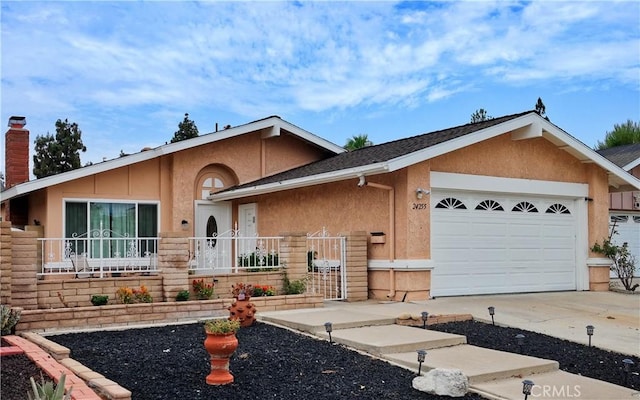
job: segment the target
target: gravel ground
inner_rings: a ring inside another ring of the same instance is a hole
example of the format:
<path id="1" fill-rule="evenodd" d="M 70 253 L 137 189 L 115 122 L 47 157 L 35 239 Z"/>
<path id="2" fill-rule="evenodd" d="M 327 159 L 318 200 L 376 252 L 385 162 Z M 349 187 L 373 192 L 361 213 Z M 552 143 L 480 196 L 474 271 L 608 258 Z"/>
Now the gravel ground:
<path id="1" fill-rule="evenodd" d="M 132 391 L 134 400 L 151 399 L 254 399 L 258 398 L 277 399 L 441 399 L 411 389 L 411 382 L 415 374 L 407 370 L 327 342 L 262 323 L 256 323 L 253 327 L 241 329 L 238 334 L 239 346 L 231 361 L 231 370 L 235 377 L 235 383 L 219 387 L 206 385 L 205 378 L 209 371 L 209 357 L 203 346 L 205 335 L 201 324 L 170 326 L 165 327 L 57 335 L 48 338 L 71 349 L 71 357 Z M 563 370 L 638 389 L 640 382 L 637 372 L 639 359 L 531 332 L 470 321 L 429 326 L 432 329 L 466 335 L 470 344 L 512 352 L 520 352 L 513 336 L 522 332 L 526 337 L 522 352 L 532 356 L 557 360 Z M 25 399 L 25 390 L 11 390 L 4 382 L 12 380 L 8 374 L 23 367 L 17 356 L 2 358 L 2 399 Z M 629 381 L 620 361 L 629 357 L 636 363 Z M 476 395 L 468 394 L 464 399 L 481 399 Z"/>
<path id="2" fill-rule="evenodd" d="M 204 381 L 210 369 L 209 356 L 203 345 L 205 335 L 202 324 L 181 325 L 152 328 L 58 335 L 47 338 L 71 349 L 72 358 L 130 390 L 134 400 L 191 399 L 320 399 L 444 399 L 449 397 L 431 396 L 410 388 L 416 373 L 343 347 L 263 323 L 257 323 L 251 327 L 241 329 L 238 333 L 239 346 L 230 363 L 235 382 L 225 386 L 209 386 Z M 20 392 L 18 397 L 11 397 L 3 389 L 2 400 L 25 399 L 24 392 Z M 469 394 L 464 399 L 481 399 L 478 395 Z"/>
<path id="3" fill-rule="evenodd" d="M 515 353 L 519 353 L 520 349 L 515 338 L 518 333 L 526 336 L 522 348 L 522 354 L 540 358 L 549 359 L 558 361 L 561 370 L 609 382 L 617 385 L 640 389 L 640 378 L 639 374 L 640 358 L 608 351 L 545 335 L 534 332 L 511 328 L 501 327 L 474 321 L 464 321 L 430 326 L 429 329 L 458 334 L 465 335 L 469 344 L 477 346 Z M 628 358 L 635 362 L 631 375 L 625 374 L 622 360 Z M 597 343 L 598 338 L 595 334 L 592 338 L 592 343 Z"/>

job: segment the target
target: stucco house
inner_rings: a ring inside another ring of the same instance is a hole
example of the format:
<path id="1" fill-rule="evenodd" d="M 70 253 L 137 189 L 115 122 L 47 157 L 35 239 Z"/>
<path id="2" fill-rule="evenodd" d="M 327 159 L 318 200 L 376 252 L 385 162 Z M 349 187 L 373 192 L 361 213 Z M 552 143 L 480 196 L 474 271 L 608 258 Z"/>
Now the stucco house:
<path id="1" fill-rule="evenodd" d="M 628 243 L 630 253 L 636 257 L 636 276 L 640 276 L 640 243 L 640 191 L 627 191 L 615 192 L 610 194 L 610 224 L 616 233 L 612 237 L 612 241 L 621 244 L 625 242 Z M 640 179 L 640 143 L 619 146 L 597 151 L 603 156 L 635 177 Z"/>
<path id="2" fill-rule="evenodd" d="M 17 118 L 7 133 L 6 189 L 2 193 L 2 218 L 21 230 L 36 222 L 42 238 L 72 238 L 98 228 L 126 237 L 153 238 L 160 232 L 183 232 L 195 238 L 214 237 L 223 232 L 271 237 L 293 232 L 311 233 L 321 230 L 337 235 L 348 232 L 364 232 L 368 235 L 366 289 L 369 298 L 402 300 L 454 295 L 572 290 L 608 290 L 608 262 L 588 249 L 609 233 L 609 192 L 640 190 L 640 180 L 534 112 L 530 111 L 418 135 L 349 152 L 276 116 L 169 144 L 50 177 L 28 181 L 28 158 L 24 158 L 24 143 L 29 144 L 28 132 Z M 145 246 L 148 255 L 158 251 L 151 244 Z M 216 246 L 216 240 L 208 239 L 209 246 Z M 100 257 L 117 257 L 111 252 Z"/>

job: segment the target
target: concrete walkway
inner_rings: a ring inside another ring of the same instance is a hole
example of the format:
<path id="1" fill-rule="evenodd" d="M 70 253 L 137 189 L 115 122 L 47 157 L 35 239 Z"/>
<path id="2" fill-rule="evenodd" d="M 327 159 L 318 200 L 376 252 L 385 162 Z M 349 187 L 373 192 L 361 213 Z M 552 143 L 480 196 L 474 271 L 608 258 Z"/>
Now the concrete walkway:
<path id="1" fill-rule="evenodd" d="M 404 313 L 419 315 L 422 310 L 432 314 L 471 314 L 477 319 L 491 320 L 486 307 L 496 307 L 496 323 L 542 333 L 584 343 L 587 339 L 585 326 L 592 323 L 597 329 L 591 343 L 598 347 L 611 348 L 624 354 L 637 354 L 640 343 L 640 296 L 612 293 L 584 292 L 560 293 L 461 297 L 407 303 L 370 301 L 357 303 L 327 302 L 324 309 L 282 311 L 258 313 L 260 319 L 328 338 L 323 324 L 330 320 L 333 325 L 332 339 L 336 342 L 361 350 L 413 370 L 418 368 L 416 349 L 430 349 L 428 358 L 423 365 L 423 371 L 433 368 L 454 368 L 462 370 L 469 379 L 471 390 L 491 399 L 522 399 L 522 379 L 530 379 L 536 382 L 537 397 L 561 399 L 640 399 L 639 393 L 630 389 L 560 371 L 556 361 L 503 352 L 467 345 L 465 337 L 392 324 L 394 319 Z"/>
<path id="2" fill-rule="evenodd" d="M 537 332 L 587 345 L 586 325 L 591 325 L 595 327 L 592 344 L 597 347 L 625 354 L 640 356 L 640 295 L 634 295 L 611 292 L 552 292 L 549 293 L 448 297 L 418 302 L 404 303 L 397 302 L 383 303 L 372 301 L 353 303 L 327 302 L 324 307 L 344 307 L 346 303 L 350 309 L 386 316 L 394 318 L 404 312 L 420 315 L 420 311 L 427 311 L 431 314 L 472 314 L 475 320 L 491 321 L 487 307 L 494 306 L 496 324 Z"/>

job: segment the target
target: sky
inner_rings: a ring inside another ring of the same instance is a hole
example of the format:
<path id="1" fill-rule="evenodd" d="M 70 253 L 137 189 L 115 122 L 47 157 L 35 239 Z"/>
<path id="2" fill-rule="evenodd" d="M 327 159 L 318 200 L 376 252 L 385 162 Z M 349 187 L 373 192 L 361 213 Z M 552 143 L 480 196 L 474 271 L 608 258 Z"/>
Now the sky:
<path id="1" fill-rule="evenodd" d="M 341 146 L 352 136 L 365 134 L 375 144 L 468 123 L 473 112 L 482 107 L 495 117 L 534 109 L 538 97 L 542 97 L 549 120 L 592 148 L 616 124 L 640 120 L 640 1 L 474 1 L 454 2 L 326 1 L 322 2 L 52 1 L 1 1 L 1 118 L 5 127 L 11 115 L 26 116 L 32 144 L 37 135 L 55 134 L 56 119 L 78 123 L 87 152 L 81 154 L 82 163 L 102 161 L 169 142 L 187 112 L 202 134 L 215 131 L 215 124 L 235 126 L 274 115 Z M 0 171 L 4 172 L 4 138 L 0 155 Z"/>

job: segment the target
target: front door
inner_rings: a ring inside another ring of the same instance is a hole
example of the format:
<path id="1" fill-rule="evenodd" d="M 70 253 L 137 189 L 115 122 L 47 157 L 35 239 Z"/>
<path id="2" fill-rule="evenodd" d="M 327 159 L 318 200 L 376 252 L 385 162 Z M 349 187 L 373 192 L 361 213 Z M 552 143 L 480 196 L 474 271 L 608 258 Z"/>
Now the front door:
<path id="1" fill-rule="evenodd" d="M 196 269 L 201 272 L 206 273 L 230 273 L 232 266 L 232 245 L 231 222 L 231 204 L 224 202 L 213 204 L 209 202 L 196 202 L 195 225 L 195 234 L 197 238 L 195 248 Z"/>

